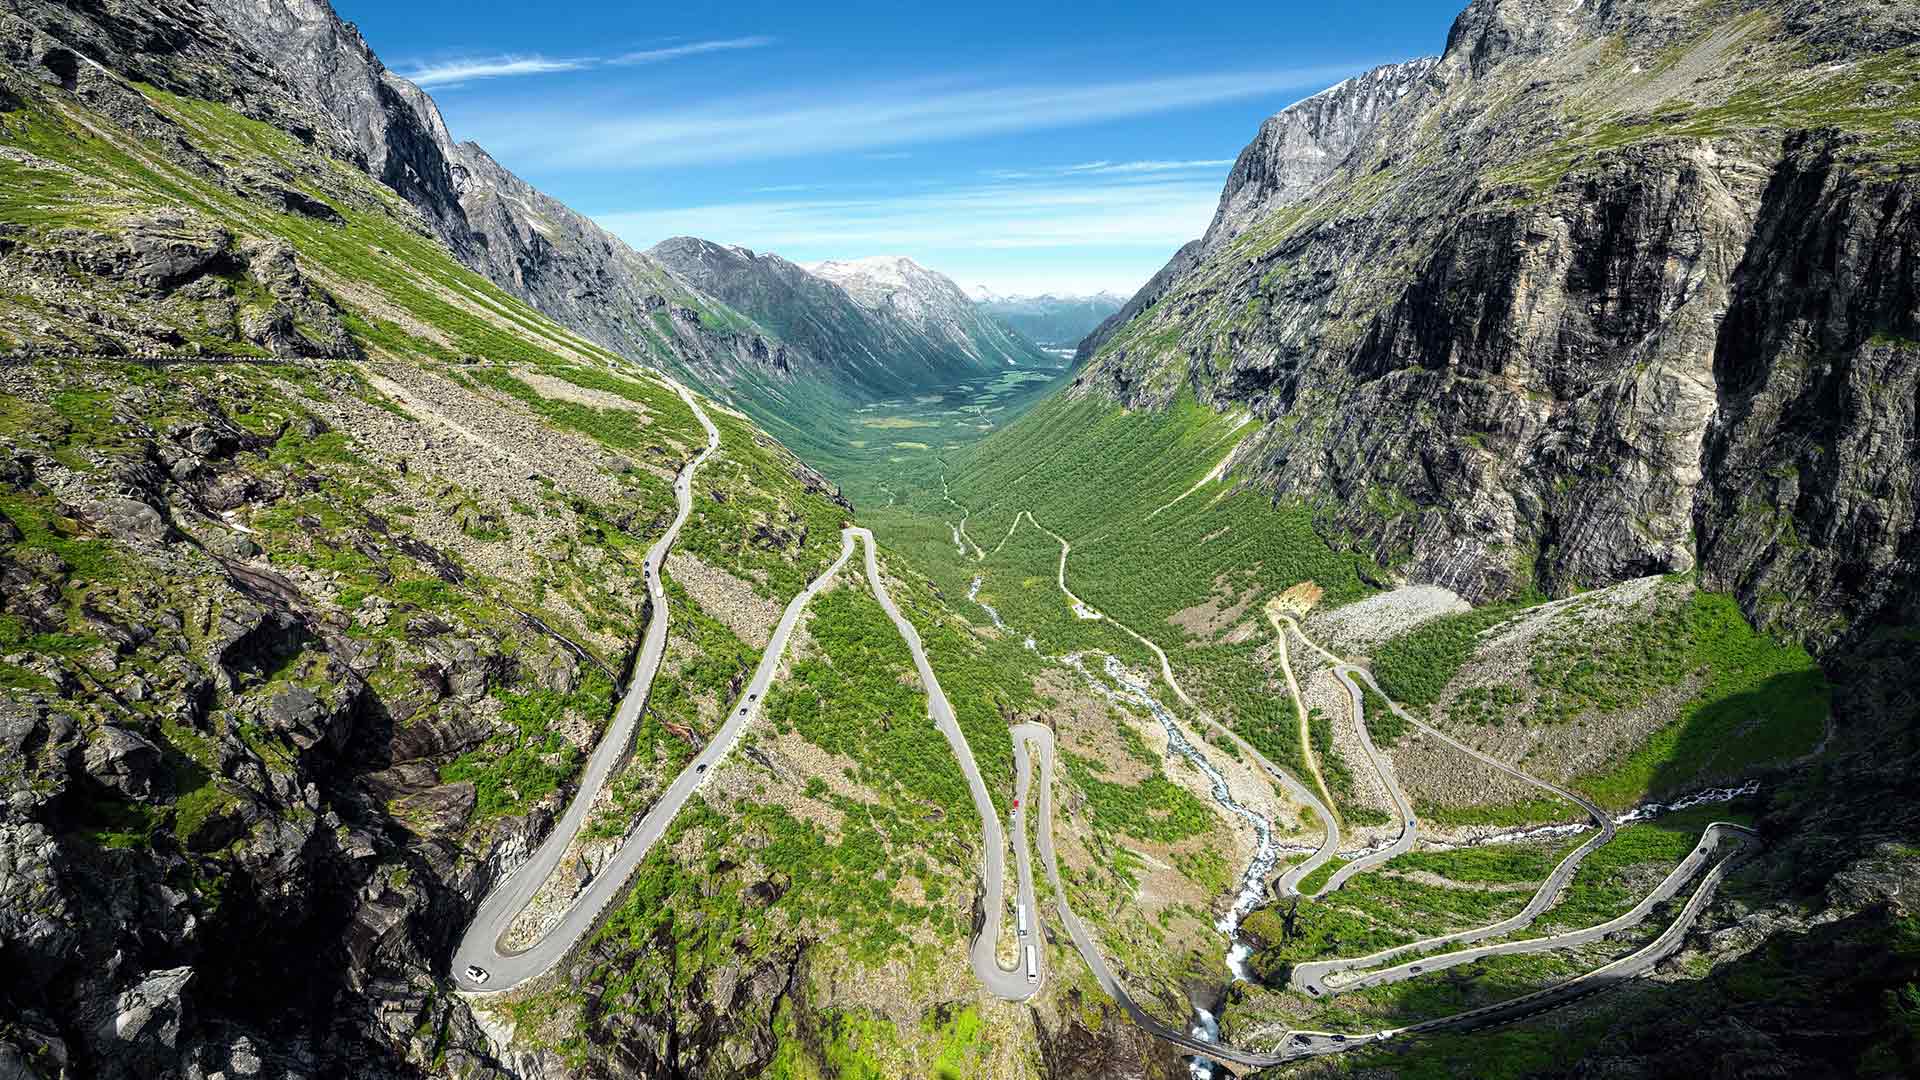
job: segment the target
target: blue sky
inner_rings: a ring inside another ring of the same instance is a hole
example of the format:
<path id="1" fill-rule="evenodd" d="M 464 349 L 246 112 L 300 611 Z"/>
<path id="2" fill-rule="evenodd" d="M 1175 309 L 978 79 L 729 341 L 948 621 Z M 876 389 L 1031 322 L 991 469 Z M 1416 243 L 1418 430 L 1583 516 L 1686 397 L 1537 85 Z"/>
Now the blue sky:
<path id="1" fill-rule="evenodd" d="M 1461 2 L 1101 4 L 1077 10 L 1041 3 L 689 3 L 674 5 L 335 0 L 389 66 L 431 90 L 456 138 L 476 140 L 509 168 L 642 248 L 682 232 L 778 253 L 799 261 L 903 253 L 958 280 L 1007 292 L 1133 290 L 1181 244 L 1203 232 L 1231 163 L 1267 114 L 1377 63 L 1436 53 Z"/>

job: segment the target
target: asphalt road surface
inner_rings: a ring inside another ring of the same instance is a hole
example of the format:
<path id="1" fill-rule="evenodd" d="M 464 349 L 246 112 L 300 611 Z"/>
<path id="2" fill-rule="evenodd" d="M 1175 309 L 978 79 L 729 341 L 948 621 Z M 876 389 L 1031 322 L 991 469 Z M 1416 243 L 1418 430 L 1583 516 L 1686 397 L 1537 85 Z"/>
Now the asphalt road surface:
<path id="1" fill-rule="evenodd" d="M 560 921 L 528 949 L 510 954 L 500 949 L 499 940 L 551 874 L 584 824 L 596 796 L 626 755 L 664 655 L 669 618 L 665 593 L 660 581 L 662 562 L 692 511 L 691 484 L 696 471 L 719 446 L 719 433 L 690 392 L 676 382 L 674 387 L 707 432 L 706 447 L 680 471 L 673 485 L 678 511 L 665 533 L 648 550 L 643 561 L 652 610 L 629 685 L 612 722 L 591 756 L 575 796 L 545 842 L 483 900 L 452 958 L 452 978 L 460 990 L 498 992 L 548 970 L 593 923 L 606 902 L 619 890 L 652 841 L 630 834 L 615 859 L 575 901 Z M 470 966 L 488 973 L 483 981 L 468 974 Z M 644 820 L 637 831 L 644 833 L 648 825 Z"/>

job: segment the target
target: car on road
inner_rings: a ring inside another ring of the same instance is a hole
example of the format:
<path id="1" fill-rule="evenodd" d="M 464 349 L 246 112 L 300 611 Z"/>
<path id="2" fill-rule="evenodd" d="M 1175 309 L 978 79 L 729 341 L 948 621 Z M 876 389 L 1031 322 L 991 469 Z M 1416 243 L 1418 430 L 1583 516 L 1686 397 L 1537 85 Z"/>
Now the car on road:
<path id="1" fill-rule="evenodd" d="M 1332 1034 L 1331 1039 L 1336 1043 L 1344 1043 L 1346 1041 L 1346 1036 L 1341 1034 Z"/>
<path id="2" fill-rule="evenodd" d="M 749 693 L 747 700 L 750 702 L 757 700 L 757 693 Z"/>
<path id="3" fill-rule="evenodd" d="M 1409 969 L 1411 974 L 1418 974 L 1423 970 L 1421 965 L 1411 965 Z"/>
<path id="4" fill-rule="evenodd" d="M 486 970 L 476 965 L 468 965 L 465 970 L 466 977 L 477 984 L 483 984 L 487 982 L 490 976 Z"/>
<path id="5" fill-rule="evenodd" d="M 708 763 L 702 762 L 696 765 L 695 773 L 704 773 L 708 767 Z"/>

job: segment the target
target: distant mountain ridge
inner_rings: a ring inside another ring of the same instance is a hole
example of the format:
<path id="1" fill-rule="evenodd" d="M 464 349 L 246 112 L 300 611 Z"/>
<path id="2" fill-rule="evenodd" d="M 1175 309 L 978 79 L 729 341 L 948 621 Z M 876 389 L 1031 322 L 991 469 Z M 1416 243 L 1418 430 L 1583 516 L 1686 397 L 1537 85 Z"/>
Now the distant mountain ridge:
<path id="1" fill-rule="evenodd" d="M 1047 362 L 1047 357 L 1032 345 L 981 317 L 949 278 L 901 258 L 860 271 L 861 263 L 836 263 L 830 275 L 775 255 L 690 237 L 674 237 L 655 246 L 646 255 L 689 288 L 715 298 L 816 360 L 821 377 L 855 397 L 887 396 L 1011 365 L 1028 366 Z"/>
<path id="2" fill-rule="evenodd" d="M 843 288 L 856 304 L 877 317 L 893 319 L 983 365 L 996 367 L 1047 363 L 1049 359 L 1030 342 L 979 312 L 970 297 L 952 279 L 923 267 L 905 256 L 876 256 L 850 260 L 820 262 L 805 267 L 810 272 Z"/>
<path id="3" fill-rule="evenodd" d="M 1090 295 L 1003 295 L 978 287 L 973 293 L 976 304 L 989 315 L 1021 334 L 1043 345 L 1058 348 L 1072 348 L 1125 304 L 1127 297 L 1106 291 Z"/>

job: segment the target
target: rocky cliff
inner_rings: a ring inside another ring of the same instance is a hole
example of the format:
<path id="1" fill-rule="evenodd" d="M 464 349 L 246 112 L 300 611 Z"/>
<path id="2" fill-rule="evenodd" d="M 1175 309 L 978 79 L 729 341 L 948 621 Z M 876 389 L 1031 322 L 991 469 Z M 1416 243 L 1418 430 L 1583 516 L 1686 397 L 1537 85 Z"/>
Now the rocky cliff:
<path id="1" fill-rule="evenodd" d="M 1378 71 L 1276 116 L 1240 158 L 1210 233 L 1137 298 L 1127 321 L 1088 341 L 1097 358 L 1077 388 L 1148 408 L 1188 392 L 1219 409 L 1247 407 L 1266 425 L 1237 459 L 1245 480 L 1318 507 L 1323 533 L 1363 550 L 1391 574 L 1492 600 L 1536 585 L 1555 595 L 1649 573 L 1699 569 L 1764 622 L 1825 647 L 1913 617 L 1915 301 L 1915 152 L 1920 149 L 1919 18 L 1909 7 L 1748 3 L 1733 11 L 1684 3 L 1578 5 L 1480 0 L 1459 17 L 1442 58 Z"/>
<path id="2" fill-rule="evenodd" d="M 1384 115 L 1411 94 L 1421 92 L 1440 60 L 1430 57 L 1375 68 L 1286 108 L 1263 123 L 1254 140 L 1240 153 L 1225 184 L 1219 206 L 1202 242 L 1210 250 L 1233 238 L 1271 210 L 1297 202 L 1312 193 L 1357 146 L 1373 137 Z"/>

